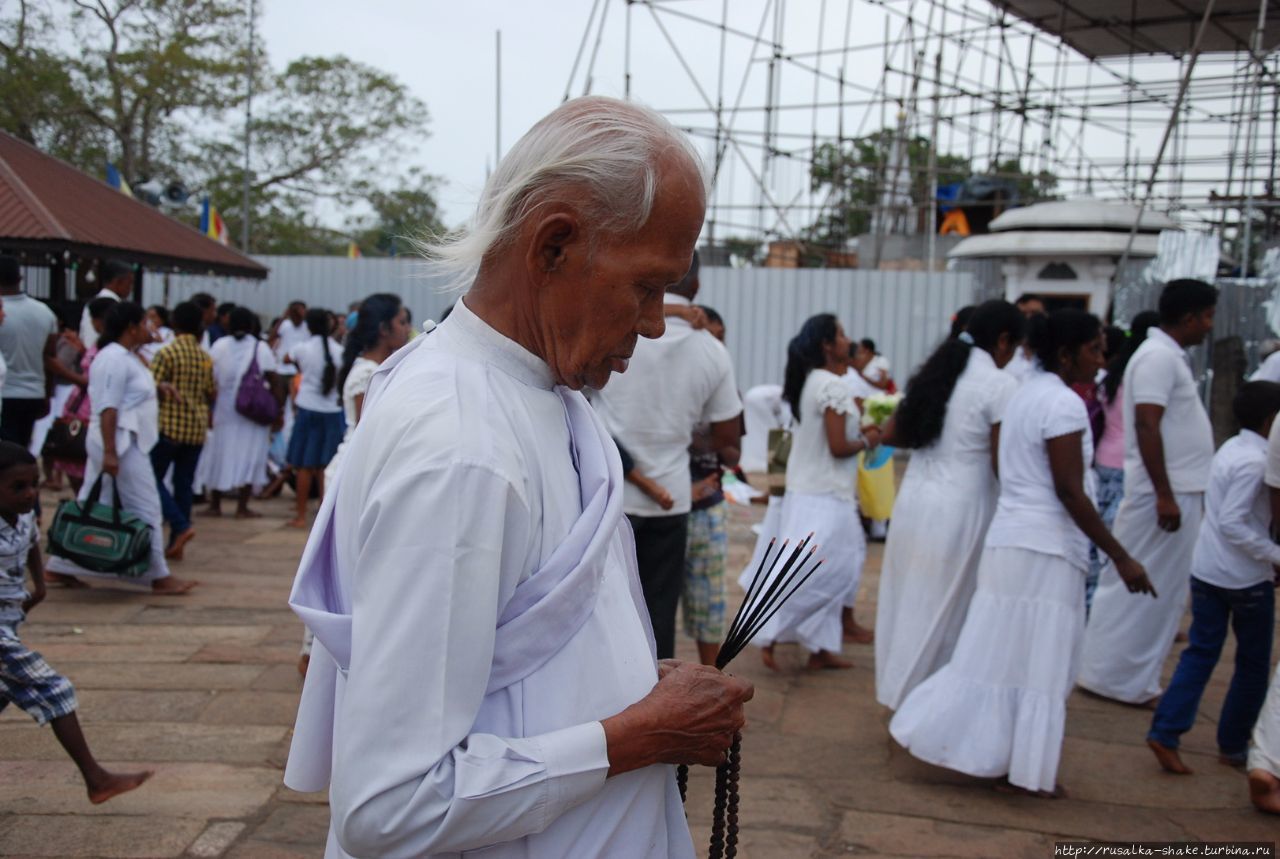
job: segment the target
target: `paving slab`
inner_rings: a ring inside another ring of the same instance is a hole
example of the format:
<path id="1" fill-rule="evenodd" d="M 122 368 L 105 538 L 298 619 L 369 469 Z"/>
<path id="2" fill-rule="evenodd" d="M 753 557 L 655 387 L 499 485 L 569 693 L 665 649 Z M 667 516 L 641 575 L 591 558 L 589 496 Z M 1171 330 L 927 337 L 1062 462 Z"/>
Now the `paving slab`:
<path id="1" fill-rule="evenodd" d="M 86 717 L 85 734 L 95 755 L 103 759 L 128 761 L 146 759 L 170 762 L 208 762 L 251 765 L 260 763 L 274 753 L 287 736 L 288 729 L 280 726 L 203 724 L 188 722 L 89 722 Z M 0 722 L 0 761 L 19 759 L 66 762 L 67 757 L 49 728 L 39 729 L 29 720 L 25 722 Z"/>
<path id="2" fill-rule="evenodd" d="M 106 859 L 137 859 L 179 857 L 205 826 L 202 820 L 133 816 L 106 818 L 92 818 L 71 814 L 34 814 L 30 815 L 15 815 L 6 828 L 0 831 L 0 857 L 102 857 Z"/>

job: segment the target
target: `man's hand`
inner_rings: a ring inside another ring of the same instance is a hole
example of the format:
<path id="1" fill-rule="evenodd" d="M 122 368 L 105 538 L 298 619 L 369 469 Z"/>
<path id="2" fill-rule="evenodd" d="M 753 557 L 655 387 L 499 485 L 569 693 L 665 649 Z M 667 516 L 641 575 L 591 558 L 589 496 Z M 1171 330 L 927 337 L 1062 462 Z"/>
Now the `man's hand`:
<path id="1" fill-rule="evenodd" d="M 177 388 L 171 382 L 159 382 L 156 386 L 159 394 L 165 399 L 171 399 L 178 403 L 183 403 L 183 398 Z"/>
<path id="2" fill-rule="evenodd" d="M 1144 567 L 1132 557 L 1126 557 L 1115 564 L 1118 574 L 1130 593 L 1148 593 L 1154 598 L 1158 598 L 1156 591 L 1149 579 Z"/>
<path id="3" fill-rule="evenodd" d="M 713 766 L 721 764 L 734 736 L 746 724 L 742 706 L 753 697 L 754 689 L 749 682 L 723 673 L 711 667 L 671 660 L 659 664 L 659 682 L 648 695 L 619 714 L 603 721 L 610 763 L 610 776 L 656 764 L 698 764 Z"/>
<path id="4" fill-rule="evenodd" d="M 693 482 L 691 490 L 691 500 L 696 503 L 714 495 L 721 490 L 721 479 L 719 474 L 712 474 L 705 478 Z"/>
<path id="5" fill-rule="evenodd" d="M 1180 509 L 1173 495 L 1157 495 L 1156 502 L 1157 525 L 1162 531 L 1175 532 L 1180 529 L 1181 519 Z"/>

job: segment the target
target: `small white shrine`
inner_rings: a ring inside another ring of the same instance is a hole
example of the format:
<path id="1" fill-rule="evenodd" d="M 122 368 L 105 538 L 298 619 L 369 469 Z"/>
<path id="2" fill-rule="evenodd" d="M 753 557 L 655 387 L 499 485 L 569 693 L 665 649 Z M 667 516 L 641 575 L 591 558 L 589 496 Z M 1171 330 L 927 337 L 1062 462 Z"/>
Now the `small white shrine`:
<path id="1" fill-rule="evenodd" d="M 1130 238 L 1130 231 L 1140 211 L 1136 205 L 1087 199 L 1040 203 L 1007 211 L 990 222 L 990 233 L 966 238 L 947 254 L 951 258 L 995 258 L 1003 260 L 1002 269 L 1005 279 L 1005 296 L 1010 302 L 1026 292 L 1074 304 L 1100 316 L 1107 313 L 1113 276 Z M 1142 216 L 1128 255 L 1130 260 L 1147 260 L 1157 255 L 1158 234 L 1163 230 L 1177 230 L 1180 226 L 1167 215 L 1147 210 Z"/>

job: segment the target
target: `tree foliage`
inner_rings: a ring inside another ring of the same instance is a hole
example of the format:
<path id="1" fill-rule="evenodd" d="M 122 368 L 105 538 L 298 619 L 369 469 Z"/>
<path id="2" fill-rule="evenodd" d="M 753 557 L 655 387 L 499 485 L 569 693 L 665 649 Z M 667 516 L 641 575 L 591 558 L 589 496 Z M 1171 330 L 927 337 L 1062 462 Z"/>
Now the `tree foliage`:
<path id="1" fill-rule="evenodd" d="M 209 194 L 238 240 L 240 233 L 245 172 L 243 143 L 249 23 L 244 3 L 226 0 L 20 0 L 0 8 L 0 127 L 100 177 L 107 161 L 114 162 L 127 180 L 179 181 L 200 195 Z M 248 186 L 254 252 L 306 253 L 345 250 L 344 231 L 326 224 L 355 207 L 367 206 L 375 213 L 396 209 L 389 201 L 401 198 L 406 215 L 436 213 L 431 180 L 418 169 L 402 174 L 406 142 L 427 136 L 427 107 L 391 75 L 344 57 L 303 57 L 274 73 L 260 49 L 251 57 L 255 81 Z"/>
<path id="2" fill-rule="evenodd" d="M 846 240 L 871 231 L 873 215 L 893 177 L 895 160 L 892 155 L 897 144 L 898 132 L 892 129 L 884 129 L 841 145 L 829 142 L 817 148 L 810 172 L 811 190 L 826 192 L 826 206 L 809 230 L 811 241 L 827 245 L 842 245 Z M 906 187 L 901 189 L 909 199 L 917 222 L 912 225 L 918 231 L 928 229 L 927 217 L 931 188 L 930 173 L 931 143 L 926 137 L 908 137 L 904 142 Z M 985 175 L 1009 180 L 1015 185 L 1019 203 L 1053 199 L 1058 177 L 1049 172 L 1025 173 L 1017 158 L 991 164 Z M 937 179 L 939 186 L 963 181 L 979 170 L 965 157 L 941 153 L 937 154 Z"/>

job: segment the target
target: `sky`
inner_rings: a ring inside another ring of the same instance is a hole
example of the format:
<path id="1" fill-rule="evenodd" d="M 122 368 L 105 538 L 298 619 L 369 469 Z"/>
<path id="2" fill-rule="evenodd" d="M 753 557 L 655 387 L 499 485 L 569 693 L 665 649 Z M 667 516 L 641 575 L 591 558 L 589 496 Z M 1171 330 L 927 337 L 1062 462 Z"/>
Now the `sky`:
<path id="1" fill-rule="evenodd" d="M 413 161 L 444 180 L 438 194 L 446 224 L 457 225 L 469 215 L 495 154 L 495 31 L 502 30 L 501 145 L 504 149 L 569 94 L 595 93 L 622 96 L 625 91 L 627 5 L 621 0 L 367 0 L 358 4 L 333 0 L 262 0 L 260 34 L 276 69 L 299 56 L 343 54 L 392 73 L 429 106 L 431 135 L 413 147 Z M 758 49 L 753 62 L 753 33 L 773 34 L 775 5 L 765 0 L 658 0 L 656 13 L 643 3 L 631 5 L 631 96 L 664 112 L 679 126 L 691 128 L 706 158 L 713 162 L 712 117 L 704 107 L 723 93 L 726 115 L 742 93 L 739 112 L 732 118 L 736 143 L 726 154 L 715 191 L 722 234 L 743 233 L 759 227 L 789 233 L 807 223 L 820 200 L 809 191 L 807 164 L 797 158 L 774 158 L 766 175 L 760 145 L 768 74 L 767 49 Z M 788 0 L 777 23 L 786 52 L 805 54 L 821 47 L 831 54 L 796 58 L 827 77 L 787 64 L 779 65 L 775 117 L 778 148 L 805 150 L 815 135 L 867 133 L 897 122 L 896 107 L 875 103 L 845 109 L 812 107 L 839 99 L 836 67 L 846 64 L 844 101 L 873 101 L 867 92 L 902 94 L 907 77 L 897 73 L 881 88 L 882 66 L 904 68 L 913 60 L 904 47 L 889 55 L 877 44 L 904 34 L 906 4 L 890 0 L 882 6 L 856 0 Z M 1097 192 L 1117 196 L 1125 141 L 1113 131 L 1091 127 L 1082 134 L 1068 122 L 1048 137 L 1096 181 Z M 973 156 L 977 163 L 993 155 L 989 116 L 975 134 L 945 123 L 938 136 L 940 149 Z M 1145 118 L 1131 144 L 1151 158 L 1168 108 L 1153 104 L 1137 113 Z M 951 44 L 944 55 L 944 76 L 991 77 L 974 54 Z M 737 33 L 725 37 L 723 85 L 720 81 L 720 33 L 688 16 L 719 21 L 722 14 Z M 1175 64 L 1142 62 L 1137 72 L 1166 79 L 1177 75 Z M 920 112 L 911 117 L 919 132 L 931 132 L 926 84 Z M 1053 54 L 1037 54 L 1036 73 L 1046 81 L 1053 73 Z M 1224 142 L 1219 138 L 1185 144 L 1221 154 Z M 1064 67 L 1063 80 L 1083 83 L 1083 65 Z M 592 27 L 575 75 L 570 76 L 589 21 Z M 847 44 L 864 47 L 842 56 L 833 49 Z M 934 21 L 933 26 L 961 27 L 963 21 Z M 1068 183 L 1064 190 L 1076 195 L 1085 186 Z M 1028 141 L 1045 137 L 1042 129 L 1031 130 Z M 1010 56 L 1021 58 L 1021 44 L 1013 44 Z M 972 0 L 975 11 L 990 8 L 981 0 Z"/>

